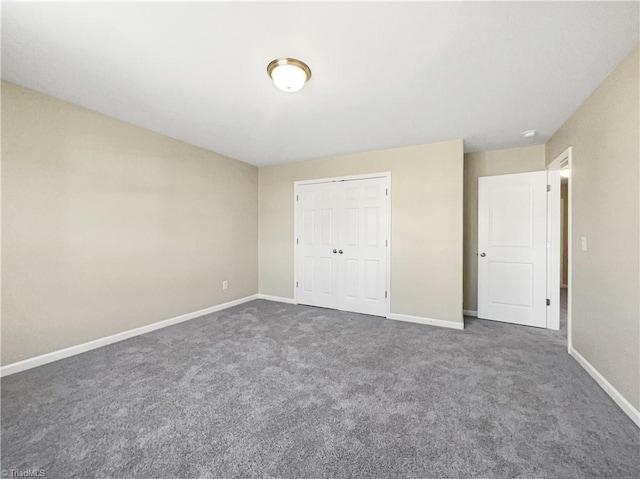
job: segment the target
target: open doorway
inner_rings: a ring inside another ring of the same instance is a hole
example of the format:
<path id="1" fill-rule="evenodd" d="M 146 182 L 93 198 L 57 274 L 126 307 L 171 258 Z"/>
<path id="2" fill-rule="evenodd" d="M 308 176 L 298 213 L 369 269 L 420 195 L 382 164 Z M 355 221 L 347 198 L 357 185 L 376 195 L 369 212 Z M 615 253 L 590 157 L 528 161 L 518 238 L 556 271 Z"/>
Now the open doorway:
<path id="1" fill-rule="evenodd" d="M 560 202 L 561 232 L 560 265 L 560 271 L 561 275 L 560 280 L 560 329 L 566 337 L 567 331 L 567 306 L 568 300 L 567 296 L 568 280 L 568 192 L 568 185 L 570 173 L 568 164 L 560 170 L 561 180 L 561 198 Z"/>
<path id="2" fill-rule="evenodd" d="M 560 226 L 559 244 L 557 244 L 559 251 L 559 279 L 556 283 L 559 287 L 559 306 L 560 330 L 567 339 L 567 349 L 571 349 L 571 289 L 572 285 L 571 276 L 571 260 L 572 256 L 571 245 L 571 179 L 572 173 L 571 169 L 572 149 L 568 148 L 548 165 L 548 170 L 560 173 L 560 202 L 558 203 Z"/>

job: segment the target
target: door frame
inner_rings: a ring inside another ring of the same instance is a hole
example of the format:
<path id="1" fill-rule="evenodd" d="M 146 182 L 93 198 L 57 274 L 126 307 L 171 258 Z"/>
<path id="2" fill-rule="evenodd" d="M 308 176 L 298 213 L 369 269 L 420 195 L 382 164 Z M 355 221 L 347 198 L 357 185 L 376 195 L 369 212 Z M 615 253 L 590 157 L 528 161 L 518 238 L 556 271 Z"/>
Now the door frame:
<path id="1" fill-rule="evenodd" d="M 562 249 L 561 236 L 561 219 L 560 215 L 561 209 L 560 192 L 561 186 L 560 169 L 547 167 L 547 189 L 548 193 L 547 202 L 547 276 L 546 280 L 547 296 L 549 303 L 547 307 L 547 329 L 560 330 L 560 278 L 561 274 L 560 255 Z"/>
<path id="2" fill-rule="evenodd" d="M 570 173 L 567 184 L 567 257 L 568 268 L 567 275 L 567 350 L 570 352 L 572 348 L 572 289 L 573 285 L 572 276 L 572 179 L 573 175 Z M 546 166 L 549 172 L 558 172 L 566 165 L 571 172 L 572 166 L 572 146 L 565 150 Z M 551 243 L 551 250 L 553 258 L 558 260 L 557 268 L 558 276 L 556 279 L 558 294 L 559 296 L 560 282 L 560 252 L 563 247 L 558 234 L 557 240 Z M 548 216 L 549 220 L 552 215 L 560 217 L 560 201 L 557 201 L 552 207 L 548 209 Z M 558 322 L 559 320 L 559 303 L 558 305 Z M 549 285 L 551 278 L 548 278 Z"/>
<path id="3" fill-rule="evenodd" d="M 386 254 L 386 289 L 387 293 L 385 317 L 390 317 L 391 291 L 391 227 L 392 223 L 391 218 L 391 197 L 392 193 L 391 180 L 391 172 L 376 173 L 336 177 L 322 178 L 307 180 L 294 181 L 293 208 L 294 219 L 293 244 L 293 254 L 294 280 L 293 284 L 294 294 L 294 303 L 298 305 L 298 272 L 297 255 L 298 251 L 297 236 L 297 215 L 299 187 L 306 185 L 372 179 L 385 178 L 387 181 L 388 194 L 386 195 L 387 209 L 387 232 L 386 239 L 387 243 Z"/>

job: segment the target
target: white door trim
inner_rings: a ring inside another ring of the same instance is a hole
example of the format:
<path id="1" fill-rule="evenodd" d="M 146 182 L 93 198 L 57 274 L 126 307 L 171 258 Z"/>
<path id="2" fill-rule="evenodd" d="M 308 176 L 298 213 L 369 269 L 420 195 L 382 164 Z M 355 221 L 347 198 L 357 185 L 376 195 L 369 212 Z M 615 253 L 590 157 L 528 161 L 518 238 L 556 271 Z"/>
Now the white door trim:
<path id="1" fill-rule="evenodd" d="M 568 253 L 567 254 L 568 266 L 567 279 L 568 277 L 567 298 L 567 350 L 570 354 L 572 350 L 572 289 L 573 285 L 572 276 L 572 177 L 571 173 L 568 179 L 567 232 Z M 572 167 L 572 147 L 569 147 L 547 165 L 547 170 L 560 170 L 566 164 L 570 170 Z M 558 244 L 551 244 L 551 249 L 561 249 L 562 247 L 558 238 Z M 557 208 L 561 207 L 558 202 Z"/>
<path id="2" fill-rule="evenodd" d="M 547 329 L 560 330 L 560 278 L 561 274 L 560 253 L 562 249 L 560 229 L 562 228 L 560 213 L 561 206 L 560 195 L 560 191 L 561 185 L 559 168 L 548 168 L 547 175 L 548 194 L 547 200 L 547 297 L 551 303 L 547 307 Z"/>
<path id="3" fill-rule="evenodd" d="M 317 184 L 335 182 L 348 181 L 368 179 L 383 178 L 387 178 L 390 180 L 391 176 L 391 172 L 380 172 L 382 173 L 377 173 L 357 175 L 353 175 L 337 177 L 332 177 L 316 179 L 295 181 L 294 184 L 297 189 L 298 184 L 299 185 Z"/>
<path id="4" fill-rule="evenodd" d="M 294 304 L 298 304 L 298 271 L 297 258 L 298 254 L 297 233 L 298 233 L 297 214 L 299 187 L 303 185 L 327 183 L 382 178 L 386 178 L 388 186 L 388 194 L 386 195 L 387 207 L 387 235 L 386 239 L 387 243 L 386 254 L 387 269 L 386 274 L 386 289 L 387 293 L 386 304 L 386 317 L 390 317 L 391 291 L 391 220 L 391 194 L 392 190 L 391 185 L 391 172 L 383 172 L 367 174 L 346 176 L 294 181 L 293 209 L 294 215 L 293 241 L 294 271 L 294 281 L 293 285 L 294 291 Z"/>

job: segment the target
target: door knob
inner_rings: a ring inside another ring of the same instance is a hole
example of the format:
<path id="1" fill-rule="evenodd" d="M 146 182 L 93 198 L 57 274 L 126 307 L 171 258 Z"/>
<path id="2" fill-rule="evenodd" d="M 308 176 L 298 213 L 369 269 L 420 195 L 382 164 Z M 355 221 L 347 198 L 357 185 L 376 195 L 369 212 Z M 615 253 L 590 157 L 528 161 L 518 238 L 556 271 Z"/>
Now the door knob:
<path id="1" fill-rule="evenodd" d="M 485 257 L 486 255 L 483 251 L 480 255 L 481 257 Z"/>
<path id="2" fill-rule="evenodd" d="M 333 249 L 333 252 L 334 254 L 337 253 L 337 249 Z"/>
<path id="3" fill-rule="evenodd" d="M 343 250 L 341 249 L 337 252 L 339 252 L 339 254 L 343 254 Z"/>

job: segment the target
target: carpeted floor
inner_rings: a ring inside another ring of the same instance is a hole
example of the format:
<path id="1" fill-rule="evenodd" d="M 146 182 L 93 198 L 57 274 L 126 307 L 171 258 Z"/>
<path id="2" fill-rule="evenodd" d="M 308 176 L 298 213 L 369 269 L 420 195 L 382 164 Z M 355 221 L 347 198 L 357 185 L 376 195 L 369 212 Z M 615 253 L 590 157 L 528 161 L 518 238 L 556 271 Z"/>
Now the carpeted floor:
<path id="1" fill-rule="evenodd" d="M 271 477 L 560 478 L 638 478 L 640 474 L 640 431 L 567 353 L 563 333 L 467 318 L 465 331 L 402 323 L 368 316 L 264 301 L 256 301 L 2 379 L 2 467 L 6 469 L 44 469 L 47 478 L 188 478 Z"/>
<path id="2" fill-rule="evenodd" d="M 568 303 L 568 293 L 566 288 L 560 288 L 560 329 L 566 342 L 567 332 L 567 325 Z"/>

